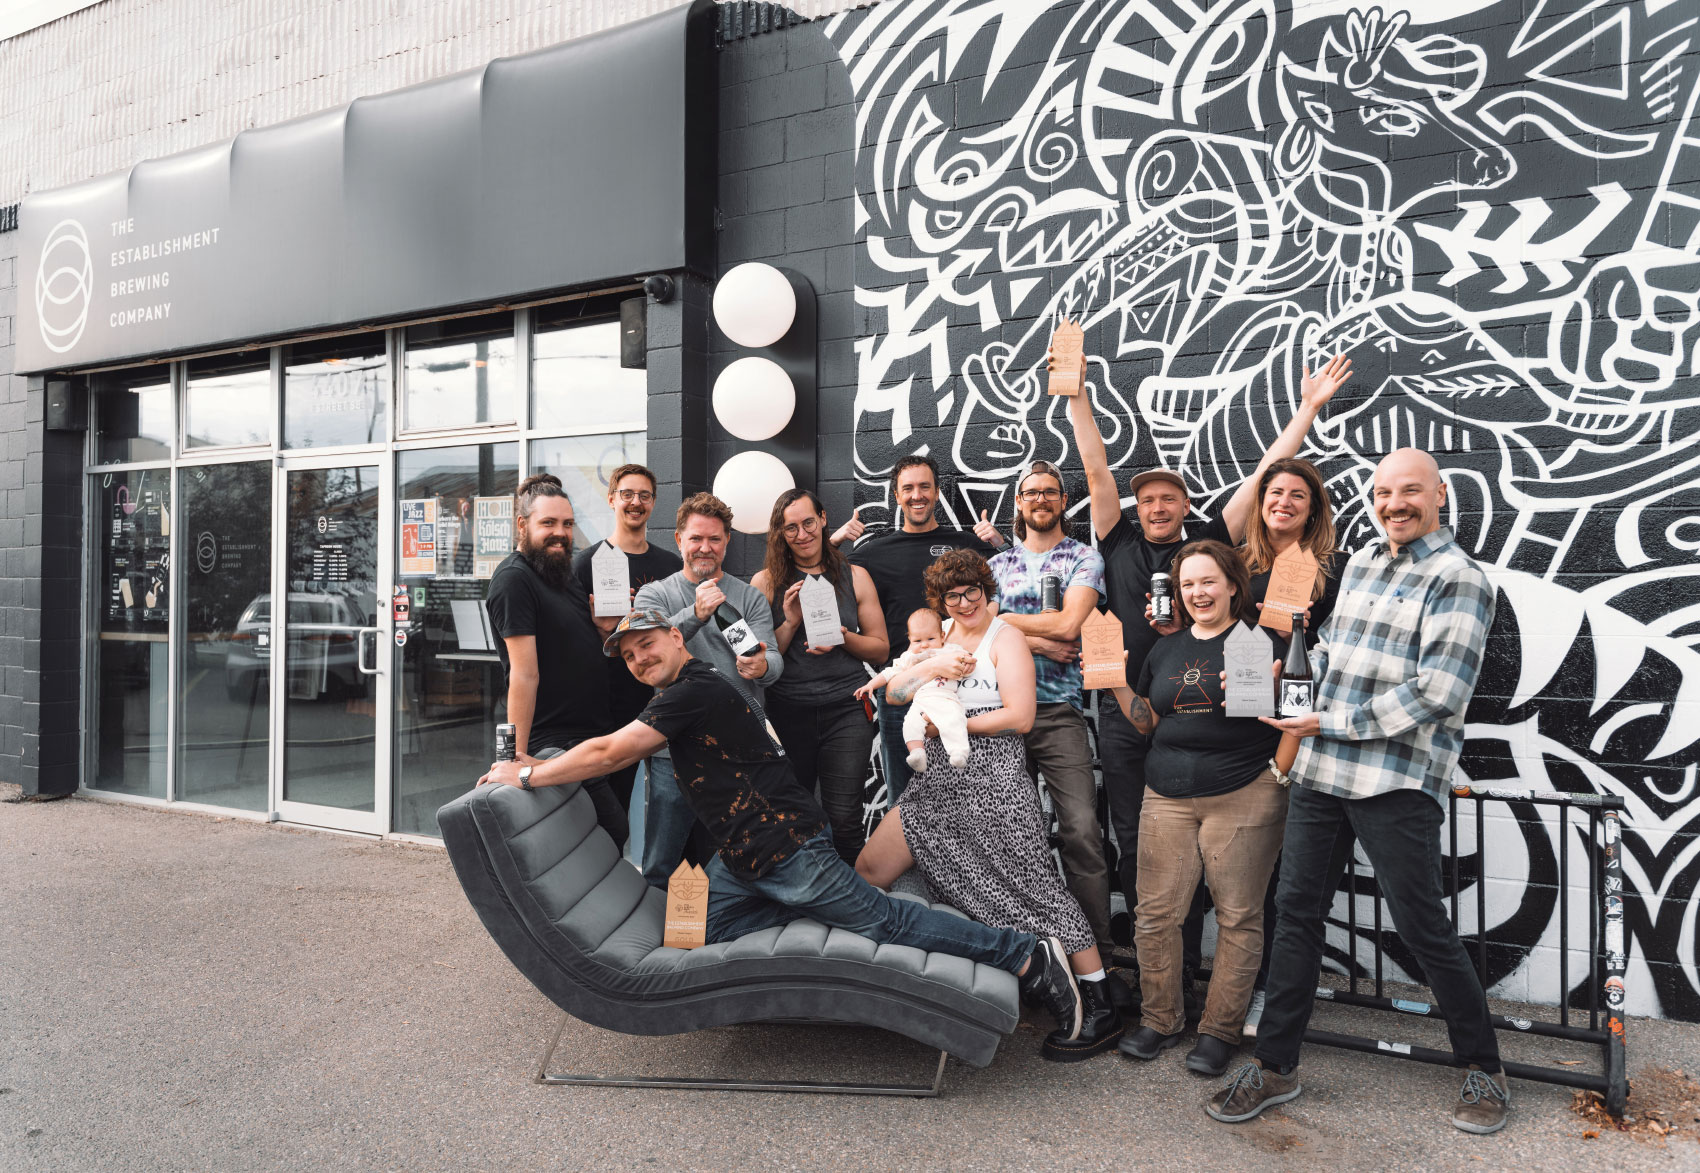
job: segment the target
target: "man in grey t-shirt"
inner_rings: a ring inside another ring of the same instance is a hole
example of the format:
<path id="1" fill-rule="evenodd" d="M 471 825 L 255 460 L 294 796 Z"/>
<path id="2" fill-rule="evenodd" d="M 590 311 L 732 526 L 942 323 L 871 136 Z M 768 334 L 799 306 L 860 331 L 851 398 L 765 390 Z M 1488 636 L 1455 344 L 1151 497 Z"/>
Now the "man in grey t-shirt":
<path id="1" fill-rule="evenodd" d="M 660 610 L 682 632 L 691 655 L 716 667 L 746 693 L 760 711 L 767 685 L 780 677 L 784 660 L 775 645 L 769 600 L 747 582 L 723 573 L 722 564 L 730 538 L 732 511 L 722 500 L 704 491 L 682 502 L 676 515 L 676 537 L 684 569 L 664 579 L 644 585 L 636 592 L 635 608 Z M 648 760 L 641 869 L 649 884 L 663 888 L 681 860 L 696 816 L 677 786 L 670 755 L 664 747 Z M 728 609 L 737 611 L 761 645 L 755 654 L 737 657 L 714 618 L 716 611 L 731 619 Z"/>

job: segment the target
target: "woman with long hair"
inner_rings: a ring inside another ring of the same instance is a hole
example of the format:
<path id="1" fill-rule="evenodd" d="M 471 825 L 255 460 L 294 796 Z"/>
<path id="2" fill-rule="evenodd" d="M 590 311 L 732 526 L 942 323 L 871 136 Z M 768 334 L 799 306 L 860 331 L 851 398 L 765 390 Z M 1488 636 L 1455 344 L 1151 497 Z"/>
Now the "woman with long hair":
<path id="1" fill-rule="evenodd" d="M 1084 1059 L 1110 1048 L 1121 1038 L 1123 1023 L 1110 996 L 1094 933 L 1053 860 L 1035 783 L 1027 771 L 1024 734 L 1032 728 L 1037 706 L 1034 660 L 1021 633 L 994 614 L 997 582 L 985 559 L 969 549 L 943 553 L 924 573 L 929 606 L 947 618 L 945 644 L 938 654 L 895 673 L 887 684 L 887 703 L 908 705 L 917 689 L 933 678 L 958 680 L 958 697 L 967 716 L 969 758 L 959 769 L 937 737 L 926 739 L 927 769 L 916 776 L 869 840 L 855 868 L 874 885 L 886 889 L 909 868 L 917 866 L 937 897 L 990 926 L 1019 929 L 1059 941 L 1079 981 L 1080 1011 L 1046 1039 L 1041 1054 L 1058 1062 Z"/>
<path id="2" fill-rule="evenodd" d="M 1143 995 L 1141 1028 L 1121 1041 L 1122 1052 L 1145 1061 L 1178 1044 L 1184 1029 L 1182 927 L 1202 875 L 1216 904 L 1218 927 L 1217 951 L 1196 1045 L 1186 1058 L 1186 1067 L 1202 1074 L 1221 1075 L 1236 1052 L 1263 949 L 1264 898 L 1284 831 L 1287 793 L 1269 762 L 1282 734 L 1252 717 L 1227 717 L 1222 679 L 1227 638 L 1240 623 L 1255 623 L 1248 573 L 1238 553 L 1224 543 L 1207 540 L 1186 544 L 1174 560 L 1172 574 L 1185 617 L 1180 629 L 1162 637 L 1148 654 L 1134 686 L 1115 689 L 1117 703 L 1132 726 L 1151 737 L 1138 840 L 1138 886 L 1134 933 Z"/>
<path id="3" fill-rule="evenodd" d="M 1257 484 L 1256 508 L 1249 513 L 1242 554 L 1250 579 L 1251 603 L 1256 604 L 1264 600 L 1275 559 L 1297 546 L 1309 552 L 1318 562 L 1312 589 L 1307 631 L 1317 632 L 1333 611 L 1344 555 L 1338 548 L 1330 501 L 1320 471 L 1307 460 L 1281 458 L 1265 469 Z"/>
<path id="4" fill-rule="evenodd" d="M 866 706 L 852 695 L 868 678 L 864 663 L 883 663 L 889 650 L 883 610 L 871 577 L 864 569 L 851 565 L 830 541 L 824 506 L 814 492 L 796 487 L 778 496 L 770 517 L 764 566 L 750 582 L 769 599 L 783 671 L 766 693 L 765 709 L 801 783 L 811 791 L 817 789 L 830 820 L 836 849 L 847 862 L 855 861 L 865 841 L 862 796 L 876 728 Z M 807 577 L 822 578 L 834 591 L 842 643 L 811 647 L 805 635 L 800 594 Z"/>

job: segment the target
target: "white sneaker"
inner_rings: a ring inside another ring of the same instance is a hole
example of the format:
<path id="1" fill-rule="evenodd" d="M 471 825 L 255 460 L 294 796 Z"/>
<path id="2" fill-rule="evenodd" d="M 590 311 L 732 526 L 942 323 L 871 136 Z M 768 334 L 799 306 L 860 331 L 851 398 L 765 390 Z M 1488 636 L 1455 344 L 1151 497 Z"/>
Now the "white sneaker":
<path id="1" fill-rule="evenodd" d="M 1247 1010 L 1242 1028 L 1242 1037 L 1247 1038 L 1256 1038 L 1259 1024 L 1265 1008 L 1265 990 L 1254 990 Z"/>
<path id="2" fill-rule="evenodd" d="M 925 772 L 928 764 L 927 756 L 924 747 L 914 749 L 907 755 L 906 762 L 910 769 L 918 773 Z"/>

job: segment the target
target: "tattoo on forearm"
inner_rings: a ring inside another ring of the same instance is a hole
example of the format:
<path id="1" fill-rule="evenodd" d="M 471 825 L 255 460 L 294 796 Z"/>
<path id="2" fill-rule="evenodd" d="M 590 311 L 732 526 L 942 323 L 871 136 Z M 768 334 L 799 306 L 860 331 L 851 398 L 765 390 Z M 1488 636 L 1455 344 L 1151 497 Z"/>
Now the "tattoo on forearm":
<path id="1" fill-rule="evenodd" d="M 895 705 L 903 705 L 909 703 L 916 686 L 915 682 L 905 684 L 888 684 L 886 690 L 886 697 L 888 702 Z"/>
<path id="2" fill-rule="evenodd" d="M 1134 693 L 1129 708 L 1129 719 L 1131 724 L 1142 733 L 1149 733 L 1153 730 L 1156 723 L 1156 717 L 1146 699 Z"/>

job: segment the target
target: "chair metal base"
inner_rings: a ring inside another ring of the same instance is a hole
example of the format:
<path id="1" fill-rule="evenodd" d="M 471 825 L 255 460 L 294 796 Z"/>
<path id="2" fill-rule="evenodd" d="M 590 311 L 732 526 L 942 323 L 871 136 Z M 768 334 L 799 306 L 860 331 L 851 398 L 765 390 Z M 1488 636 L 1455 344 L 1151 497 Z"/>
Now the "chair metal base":
<path id="1" fill-rule="evenodd" d="M 766 1081 L 704 1078 L 586 1075 L 551 1073 L 548 1069 L 571 1015 L 564 1013 L 538 1066 L 534 1082 L 541 1084 L 641 1088 L 652 1088 L 830 1094 L 903 1096 L 917 1098 L 934 1098 L 940 1094 L 948 1053 L 941 1051 L 931 1085 L 852 1083 L 795 1080 Z"/>

